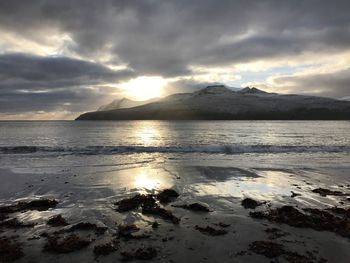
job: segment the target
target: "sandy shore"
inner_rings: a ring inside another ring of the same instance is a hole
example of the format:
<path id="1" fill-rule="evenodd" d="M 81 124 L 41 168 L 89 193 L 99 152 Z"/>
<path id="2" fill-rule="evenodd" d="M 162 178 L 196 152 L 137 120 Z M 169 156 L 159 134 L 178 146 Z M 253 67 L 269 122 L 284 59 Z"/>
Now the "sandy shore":
<path id="1" fill-rule="evenodd" d="M 54 173 L 28 173 L 18 170 L 1 169 L 0 197 L 1 207 L 16 206 L 19 202 L 40 199 L 57 200 L 57 205 L 43 209 L 25 208 L 7 213 L 0 227 L 0 247 L 9 242 L 21 251 L 17 262 L 48 262 L 54 260 L 58 262 L 78 261 L 83 262 L 117 262 L 123 260 L 139 260 L 143 257 L 153 261 L 168 262 L 347 262 L 350 257 L 350 249 L 349 236 L 343 235 L 335 230 L 321 231 L 309 226 L 293 226 L 293 223 L 273 221 L 267 217 L 260 219 L 251 217 L 251 212 L 258 211 L 267 212 L 288 205 L 296 208 L 304 214 L 308 214 L 302 208 L 316 208 L 322 211 L 329 208 L 338 207 L 345 208 L 349 207 L 350 188 L 349 169 L 284 169 L 219 167 L 209 166 L 141 166 L 127 169 L 113 168 L 98 171 L 82 172 L 63 169 Z M 118 211 L 118 201 L 133 197 L 138 194 L 153 196 L 159 207 L 171 213 L 181 221 L 177 224 L 159 214 L 147 214 L 142 208 L 144 203 L 127 211 Z M 173 189 L 180 195 L 167 203 L 158 204 L 156 194 L 165 189 Z M 86 242 L 70 243 L 74 251 L 56 250 L 49 246 L 53 242 L 58 245 L 72 236 Z M 209 208 L 209 212 L 193 211 L 174 206 L 186 205 L 197 203 Z M 66 222 L 58 226 L 48 225 L 48 220 L 60 214 Z M 250 197 L 260 205 L 255 208 L 244 208 L 241 201 Z M 328 211 L 331 215 L 342 219 L 349 228 L 349 214 L 338 215 Z M 14 225 L 3 223 L 14 218 L 23 225 Z M 314 190 L 320 188 L 334 191 L 324 194 Z M 83 222 L 93 224 L 86 227 L 72 227 Z M 4 238 L 11 238 L 11 242 Z"/>

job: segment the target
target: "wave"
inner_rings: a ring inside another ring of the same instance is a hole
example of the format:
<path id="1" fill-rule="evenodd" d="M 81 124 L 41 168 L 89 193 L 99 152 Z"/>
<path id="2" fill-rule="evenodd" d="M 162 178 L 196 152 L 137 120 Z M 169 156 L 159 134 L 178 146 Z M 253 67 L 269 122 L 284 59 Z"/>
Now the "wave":
<path id="1" fill-rule="evenodd" d="M 282 153 L 324 152 L 325 153 L 350 152 L 350 146 L 333 146 L 331 145 L 327 146 L 323 145 L 305 146 L 291 146 L 269 145 L 239 145 L 233 144 L 231 145 L 197 146 L 162 146 L 158 147 L 154 146 L 97 146 L 77 147 L 33 146 L 22 146 L 0 147 L 0 153 L 5 154 L 14 154 L 49 153 L 63 155 L 102 155 L 121 154 L 144 153 L 193 153 L 216 154 L 233 154 L 256 153 L 268 153 L 266 154 Z"/>

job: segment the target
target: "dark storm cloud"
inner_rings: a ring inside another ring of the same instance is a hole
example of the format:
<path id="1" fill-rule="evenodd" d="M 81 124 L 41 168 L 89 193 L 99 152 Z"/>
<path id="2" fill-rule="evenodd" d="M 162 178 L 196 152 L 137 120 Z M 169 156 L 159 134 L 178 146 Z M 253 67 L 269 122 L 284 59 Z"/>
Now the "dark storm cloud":
<path id="1" fill-rule="evenodd" d="M 133 72 L 129 70 L 114 71 L 102 65 L 96 63 L 64 57 L 47 57 L 22 54 L 4 54 L 0 56 L 0 88 L 6 87 L 19 88 L 28 88 L 32 89 L 39 88 L 53 88 L 65 86 L 84 85 L 116 81 L 133 76 Z"/>
<path id="2" fill-rule="evenodd" d="M 272 0 L 250 1 L 216 1 L 212 0 L 176 1 L 113 1 L 109 0 L 93 1 L 62 1 L 0 1 L 0 25 L 23 34 L 37 30 L 48 30 L 47 25 L 69 33 L 76 43 L 74 50 L 83 55 L 90 55 L 105 49 L 111 52 L 114 61 L 123 61 L 142 74 L 181 75 L 189 73 L 188 68 L 189 64 L 218 65 L 248 61 L 272 57 L 297 54 L 308 51 L 333 51 L 346 48 L 350 45 L 350 2 L 343 0 L 330 1 L 308 0 L 278 1 Z M 253 32 L 244 37 L 238 38 L 248 32 Z"/>
<path id="3" fill-rule="evenodd" d="M 59 0 L 14 0 L 8 1 L 0 0 L 0 31 L 15 33 L 19 37 L 44 45 L 52 45 L 47 36 L 65 34 L 73 41 L 64 47 L 68 53 L 80 56 L 83 60 L 77 60 L 64 57 L 34 57 L 30 55 L 2 54 L 0 59 L 0 96 L 18 94 L 20 90 L 35 91 L 46 89 L 47 93 L 21 93 L 18 98 L 22 99 L 20 107 L 24 107 L 26 95 L 28 106 L 34 97 L 38 104 L 55 105 L 67 100 L 77 103 L 84 100 L 89 104 L 91 95 L 100 96 L 82 87 L 98 84 L 113 82 L 133 76 L 131 71 L 113 71 L 100 64 L 88 62 L 87 60 L 102 61 L 101 57 L 109 57 L 109 64 L 126 64 L 133 70 L 135 75 L 159 75 L 164 77 L 187 76 L 196 73 L 191 71 L 191 65 L 223 67 L 226 65 L 268 59 L 282 59 L 288 56 L 301 55 L 308 52 L 319 54 L 337 53 L 349 50 L 350 42 L 350 1 L 346 0 L 323 1 L 317 0 L 260 0 L 255 1 L 239 0 L 235 1 L 199 0 L 137 0 L 133 1 L 121 0 Z M 188 89 L 188 83 L 176 83 L 171 90 L 175 92 Z M 324 94 L 335 94 L 336 87 L 326 87 L 324 83 Z M 341 74 L 335 74 L 332 81 L 324 82 L 333 85 Z M 312 90 L 311 83 L 306 88 Z M 6 111 L 5 105 L 0 111 Z M 7 100 L 15 99 L 15 95 Z"/>
<path id="4" fill-rule="evenodd" d="M 57 109 L 57 107 L 63 107 L 63 103 L 74 103 L 74 109 L 82 110 L 95 99 L 98 102 L 99 97 L 106 96 L 103 89 L 91 89 L 91 86 L 120 81 L 133 76 L 133 72 L 129 70 L 124 70 L 114 71 L 102 65 L 95 63 L 64 57 L 46 57 L 21 54 L 4 54 L 0 56 L 0 99 L 1 103 L 0 108 L 0 112 L 30 110 L 34 110 L 38 108 L 41 110 L 48 110 Z M 84 107 L 78 107 L 81 103 Z M 112 90 L 104 89 L 109 92 Z"/>
<path id="5" fill-rule="evenodd" d="M 290 76 L 282 77 L 274 79 L 274 83 L 278 88 L 278 86 L 283 88 L 286 84 L 288 88 L 292 88 L 293 92 L 298 93 L 314 95 L 320 95 L 329 97 L 340 98 L 349 96 L 350 78 L 350 68 L 343 70 L 332 73 L 324 74 L 312 74 L 304 76 Z"/>

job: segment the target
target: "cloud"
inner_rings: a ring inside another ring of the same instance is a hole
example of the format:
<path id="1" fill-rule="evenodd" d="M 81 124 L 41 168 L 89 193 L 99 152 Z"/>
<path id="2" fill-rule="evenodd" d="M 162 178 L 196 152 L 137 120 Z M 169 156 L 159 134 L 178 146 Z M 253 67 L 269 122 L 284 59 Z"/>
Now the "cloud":
<path id="1" fill-rule="evenodd" d="M 305 64 L 305 58 L 320 57 L 325 58 L 350 51 L 350 2 L 346 0 L 323 1 L 315 0 L 287 0 L 283 1 L 267 0 L 252 1 L 208 0 L 143 0 L 137 1 L 115 0 L 34 0 L 30 1 L 13 0 L 0 2 L 0 33 L 4 36 L 0 40 L 0 91 L 9 101 L 7 107 L 31 96 L 35 97 L 36 104 L 28 107 L 37 110 L 44 110 L 56 108 L 70 98 L 69 102 L 76 102 L 83 99 L 86 105 L 92 101 L 91 96 L 97 96 L 96 101 L 107 98 L 109 93 L 96 91 L 98 86 L 114 84 L 119 81 L 142 76 L 159 76 L 169 80 L 173 92 L 182 91 L 191 81 L 197 83 L 202 76 L 202 82 L 219 81 L 234 84 L 240 77 L 240 68 L 245 68 L 245 72 L 249 72 L 249 64 L 259 68 L 280 66 L 293 60 L 293 66 L 297 68 Z M 341 89 L 330 85 L 340 85 L 336 80 L 341 74 L 327 77 L 334 80 L 325 81 L 322 88 L 316 88 L 308 77 L 295 77 L 293 91 L 335 96 Z M 125 65 L 126 70 L 111 70 Z M 284 85 L 285 81 L 275 79 L 277 84 Z M 307 62 L 317 64 L 317 58 Z M 216 72 L 213 68 L 221 68 L 221 73 Z M 92 108 L 78 108 L 83 111 Z M 181 81 L 175 85 L 174 79 Z M 250 82 L 249 78 L 240 81 Z M 6 111 L 5 105 L 0 110 Z M 63 109 L 69 109 L 67 105 Z"/>
<path id="2" fill-rule="evenodd" d="M 306 94 L 318 96 L 322 96 L 338 98 L 349 96 L 350 92 L 350 68 L 346 68 L 346 69 L 335 72 L 329 73 L 323 73 L 319 74 L 315 73 L 311 74 L 300 74 L 285 76 L 276 77 L 271 80 L 273 87 L 280 87 L 279 90 L 285 89 L 284 90 L 290 93 L 302 94 Z"/>
<path id="3" fill-rule="evenodd" d="M 66 108 L 76 110 L 85 110 L 88 103 L 94 105 L 99 102 L 101 97 L 108 96 L 111 92 L 111 88 L 100 86 L 107 83 L 116 83 L 133 76 L 133 71 L 126 69 L 117 71 L 96 63 L 64 57 L 48 57 L 23 54 L 2 54 L 0 58 L 0 112 L 16 112 L 36 110 L 55 110 L 58 108 Z"/>

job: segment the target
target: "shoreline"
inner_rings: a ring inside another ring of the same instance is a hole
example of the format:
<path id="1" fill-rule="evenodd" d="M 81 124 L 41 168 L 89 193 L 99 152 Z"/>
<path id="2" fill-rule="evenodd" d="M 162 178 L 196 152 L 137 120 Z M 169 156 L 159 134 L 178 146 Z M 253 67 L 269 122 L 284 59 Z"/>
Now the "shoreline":
<path id="1" fill-rule="evenodd" d="M 315 171 L 299 169 L 253 169 L 229 167 L 199 166 L 168 167 L 152 166 L 131 168 L 86 174 L 76 174 L 64 169 L 60 174 L 33 174 L 15 173 L 8 170 L 0 170 L 1 176 L 8 175 L 9 182 L 13 181 L 13 188 L 7 185 L 8 191 L 17 192 L 15 198 L 1 196 L 1 206 L 15 204 L 19 201 L 46 198 L 58 200 L 57 206 L 46 211 L 38 211 L 32 210 L 10 214 L 10 218 L 16 218 L 21 222 L 26 224 L 35 223 L 36 226 L 19 228 L 1 227 L 1 236 L 17 236 L 16 240 L 21 244 L 24 255 L 18 262 L 47 262 L 57 257 L 58 262 L 63 262 L 69 258 L 91 262 L 95 260 L 94 248 L 111 242 L 120 231 L 119 226 L 135 225 L 139 229 L 134 233 L 138 238 L 120 238 L 116 249 L 106 256 L 98 255 L 98 261 L 103 262 L 118 261 L 124 258 L 123 253 L 133 253 L 140 248 L 154 248 L 156 255 L 153 260 L 164 262 L 178 262 L 183 261 L 198 262 L 218 260 L 222 262 L 237 261 L 269 262 L 269 258 L 259 253 L 268 245 L 268 250 L 279 249 L 278 258 L 289 258 L 293 252 L 311 260 L 309 252 L 315 257 L 312 262 L 319 262 L 324 258 L 330 262 L 342 262 L 350 256 L 347 248 L 350 240 L 328 231 L 317 231 L 308 227 L 300 228 L 263 219 L 252 218 L 249 212 L 272 210 L 286 205 L 301 208 L 316 208 L 322 210 L 333 207 L 349 207 L 350 185 L 345 175 L 347 170 L 343 168 L 338 175 L 319 174 L 316 178 Z M 153 195 L 164 189 L 175 189 L 180 196 L 170 204 L 160 205 L 180 219 L 180 224 L 174 224 L 156 215 L 143 214 L 141 208 L 125 212 L 117 212 L 116 202 L 134 196 L 138 193 Z M 87 239 L 91 241 L 87 246 L 70 253 L 52 253 L 43 251 L 48 238 L 41 235 L 46 232 L 51 236 L 55 231 L 69 228 L 77 224 L 87 222 L 108 229 L 101 235 L 96 234 L 94 228 L 61 233 L 60 238 L 75 234 L 83 240 Z M 210 207 L 210 212 L 206 213 L 187 210 L 173 205 L 196 203 Z M 56 215 L 62 215 L 69 225 L 56 227 L 48 226 L 47 221 Z M 311 191 L 318 188 L 322 188 L 349 194 L 348 196 L 321 195 Z M 253 209 L 245 209 L 241 203 L 247 197 L 265 204 Z M 221 230 L 226 231 L 224 235 L 212 235 L 205 232 L 214 233 Z M 160 223 L 157 228 L 151 228 L 154 222 Z M 228 245 L 216 247 L 217 242 Z"/>

